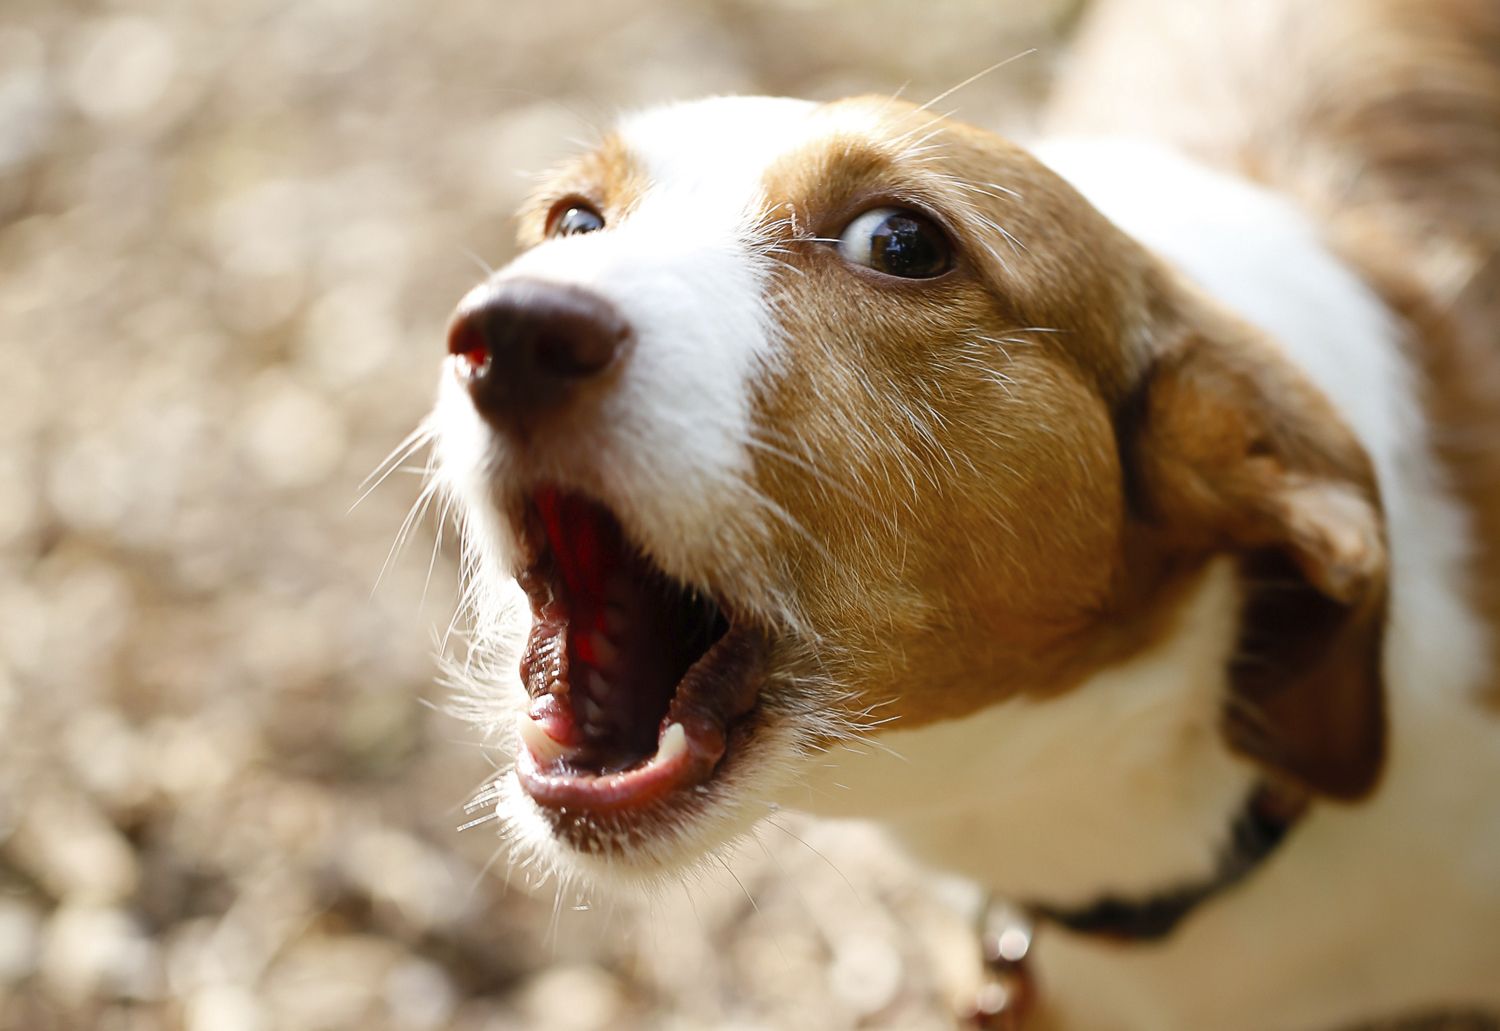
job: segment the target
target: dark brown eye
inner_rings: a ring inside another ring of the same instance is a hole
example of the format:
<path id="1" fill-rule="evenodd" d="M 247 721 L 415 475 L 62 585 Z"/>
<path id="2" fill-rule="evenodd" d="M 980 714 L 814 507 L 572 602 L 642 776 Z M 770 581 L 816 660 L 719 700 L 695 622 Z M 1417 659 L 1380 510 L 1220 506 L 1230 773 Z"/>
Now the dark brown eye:
<path id="1" fill-rule="evenodd" d="M 913 279 L 933 278 L 946 272 L 952 265 L 951 250 L 944 233 L 927 217 L 914 211 L 892 208 L 876 208 L 859 215 L 845 229 L 839 238 L 838 251 L 845 260 L 891 276 Z"/>
<path id="2" fill-rule="evenodd" d="M 592 207 L 581 202 L 569 202 L 556 208 L 549 222 L 548 235 L 555 237 L 569 236 L 593 232 L 604 228 L 605 222 L 602 216 Z"/>

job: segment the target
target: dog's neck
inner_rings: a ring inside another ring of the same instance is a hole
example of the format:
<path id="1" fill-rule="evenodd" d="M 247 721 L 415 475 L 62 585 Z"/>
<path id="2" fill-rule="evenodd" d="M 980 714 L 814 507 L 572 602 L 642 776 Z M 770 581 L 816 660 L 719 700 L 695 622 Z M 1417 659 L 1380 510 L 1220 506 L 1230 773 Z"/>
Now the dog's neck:
<path id="1" fill-rule="evenodd" d="M 1258 770 L 1229 752 L 1220 730 L 1226 657 L 1234 646 L 1240 604 L 1232 565 L 1225 560 L 1209 565 L 1163 641 L 1137 657 L 1101 672 L 1072 691 L 1041 701 L 1016 698 L 969 717 L 907 731 L 891 728 L 879 741 L 906 761 L 895 761 L 858 743 L 835 749 L 813 778 L 787 795 L 786 803 L 828 814 L 879 818 L 915 853 L 1012 898 L 1066 908 L 1089 905 L 1102 897 L 1142 898 L 1215 876 L 1237 813 L 1258 780 Z M 1108 872 L 1101 877 L 1102 854 L 1109 855 Z M 879 811 L 865 811 L 856 805 L 879 805 Z"/>

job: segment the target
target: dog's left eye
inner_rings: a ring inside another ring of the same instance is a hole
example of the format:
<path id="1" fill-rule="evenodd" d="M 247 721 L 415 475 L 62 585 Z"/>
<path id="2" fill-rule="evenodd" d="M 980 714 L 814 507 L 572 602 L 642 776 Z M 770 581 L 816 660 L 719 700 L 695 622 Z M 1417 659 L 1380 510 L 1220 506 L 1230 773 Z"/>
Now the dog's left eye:
<path id="1" fill-rule="evenodd" d="M 603 216 L 589 205 L 576 201 L 558 205 L 548 220 L 547 235 L 557 237 L 568 236 L 594 232 L 604 228 L 605 222 Z"/>
<path id="2" fill-rule="evenodd" d="M 891 276 L 914 279 L 932 278 L 941 275 L 952 266 L 952 254 L 946 235 L 931 219 L 914 211 L 892 208 L 876 208 L 859 215 L 843 230 L 838 242 L 838 251 L 845 260 Z"/>

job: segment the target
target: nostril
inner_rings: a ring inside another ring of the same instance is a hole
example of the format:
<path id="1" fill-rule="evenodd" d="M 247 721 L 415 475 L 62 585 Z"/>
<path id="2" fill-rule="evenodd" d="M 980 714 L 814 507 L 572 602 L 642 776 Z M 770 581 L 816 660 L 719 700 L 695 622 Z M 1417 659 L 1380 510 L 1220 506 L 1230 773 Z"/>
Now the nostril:
<path id="1" fill-rule="evenodd" d="M 487 372 L 492 360 L 491 348 L 480 327 L 472 321 L 462 319 L 452 327 L 449 336 L 449 351 L 457 360 L 458 371 L 466 378 L 483 377 Z"/>
<path id="2" fill-rule="evenodd" d="M 564 404 L 619 361 L 632 340 L 629 321 L 605 298 L 581 287 L 519 279 L 478 288 L 462 303 L 449 329 L 448 346 L 458 378 L 464 383 L 478 411 L 497 424 L 508 426 Z"/>

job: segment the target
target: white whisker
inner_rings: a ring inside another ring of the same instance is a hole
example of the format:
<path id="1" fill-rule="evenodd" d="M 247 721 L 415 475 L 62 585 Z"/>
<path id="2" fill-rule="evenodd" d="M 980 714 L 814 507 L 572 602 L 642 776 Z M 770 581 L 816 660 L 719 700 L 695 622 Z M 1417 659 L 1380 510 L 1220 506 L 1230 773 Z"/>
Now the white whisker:
<path id="1" fill-rule="evenodd" d="M 918 111 L 926 111 L 936 104 L 977 81 L 1014 62 L 1037 52 L 1037 48 L 1033 47 L 1022 51 L 998 62 L 973 75 L 938 95 L 916 109 Z"/>
<path id="2" fill-rule="evenodd" d="M 351 512 L 388 478 L 403 462 L 423 446 L 429 444 L 435 436 L 436 431 L 430 420 L 424 420 L 406 436 L 377 466 L 358 486 L 359 495 L 347 511 Z"/>

